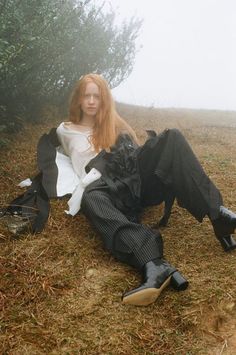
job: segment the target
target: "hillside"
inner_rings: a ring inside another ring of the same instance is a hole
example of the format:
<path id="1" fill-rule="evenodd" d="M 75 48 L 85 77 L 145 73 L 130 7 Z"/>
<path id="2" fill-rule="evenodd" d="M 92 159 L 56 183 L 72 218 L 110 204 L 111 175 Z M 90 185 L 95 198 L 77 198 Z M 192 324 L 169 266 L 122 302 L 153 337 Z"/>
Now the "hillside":
<path id="1" fill-rule="evenodd" d="M 42 233 L 38 235 L 25 234 L 17 238 L 12 238 L 4 222 L 0 219 L 1 260 L 0 295 L 1 308 L 0 321 L 0 353 L 19 355 L 63 354 L 112 355 L 125 354 L 170 355 L 183 354 L 234 355 L 236 347 L 236 252 L 225 254 L 214 236 L 209 220 L 205 219 L 202 224 L 197 223 L 192 216 L 175 204 L 168 226 L 161 230 L 165 244 L 165 255 L 168 261 L 177 267 L 190 282 L 190 286 L 186 291 L 178 293 L 166 288 L 155 304 L 147 307 L 124 306 L 121 302 L 122 293 L 138 285 L 140 281 L 139 275 L 131 268 L 116 261 L 103 248 L 98 236 L 81 213 L 73 218 L 65 214 L 66 199 L 51 201 L 51 211 L 47 225 Z M 154 129 L 159 132 L 166 128 L 179 128 L 188 139 L 206 171 L 220 189 L 224 197 L 225 206 L 236 211 L 236 112 L 180 109 L 160 109 L 118 104 L 118 110 L 135 128 L 141 141 L 146 138 L 145 129 Z M 35 153 L 37 142 L 42 133 L 59 123 L 60 119 L 32 126 L 28 124 L 24 131 L 10 138 L 12 143 L 10 149 L 3 149 L 0 158 L 0 205 L 4 206 L 23 191 L 17 185 L 20 181 L 36 173 Z M 152 226 L 161 218 L 163 206 L 148 207 L 142 218 L 142 223 Z"/>

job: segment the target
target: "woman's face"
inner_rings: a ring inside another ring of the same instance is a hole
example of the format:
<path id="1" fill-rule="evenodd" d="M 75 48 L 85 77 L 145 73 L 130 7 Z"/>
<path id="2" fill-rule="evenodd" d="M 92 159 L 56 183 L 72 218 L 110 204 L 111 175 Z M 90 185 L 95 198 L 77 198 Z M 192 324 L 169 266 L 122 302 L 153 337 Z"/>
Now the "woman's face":
<path id="1" fill-rule="evenodd" d="M 94 83 L 93 82 L 89 82 L 88 84 L 87 82 L 86 88 L 84 94 L 81 98 L 81 109 L 84 115 L 91 117 L 95 117 L 100 108 L 101 100 L 99 87 Z"/>

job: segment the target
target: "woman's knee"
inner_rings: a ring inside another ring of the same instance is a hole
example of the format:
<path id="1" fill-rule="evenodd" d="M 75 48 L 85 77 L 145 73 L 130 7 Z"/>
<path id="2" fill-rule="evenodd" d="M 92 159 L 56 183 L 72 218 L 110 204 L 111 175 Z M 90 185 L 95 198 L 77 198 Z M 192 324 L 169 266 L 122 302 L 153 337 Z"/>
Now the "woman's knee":
<path id="1" fill-rule="evenodd" d="M 171 135 L 179 137 L 183 137 L 183 135 L 181 131 L 179 129 L 175 128 L 171 128 L 167 130 L 168 134 Z"/>
<path id="2" fill-rule="evenodd" d="M 183 144 L 186 145 L 187 141 L 185 137 L 181 131 L 179 129 L 175 128 L 172 128 L 168 130 L 168 139 L 175 142 L 175 144 L 180 144 L 182 146 Z"/>

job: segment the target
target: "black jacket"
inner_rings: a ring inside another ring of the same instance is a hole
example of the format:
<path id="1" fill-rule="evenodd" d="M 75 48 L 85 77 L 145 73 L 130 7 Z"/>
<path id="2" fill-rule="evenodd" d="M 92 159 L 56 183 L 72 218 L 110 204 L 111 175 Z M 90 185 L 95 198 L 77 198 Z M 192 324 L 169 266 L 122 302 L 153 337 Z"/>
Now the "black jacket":
<path id="1" fill-rule="evenodd" d="M 118 138 L 116 144 L 111 148 L 110 152 L 103 150 L 93 159 L 89 163 L 86 167 L 87 174 L 93 167 L 100 171 L 102 175 L 101 180 L 106 183 L 110 191 L 114 204 L 131 220 L 136 220 L 141 211 L 140 198 L 141 184 L 137 161 L 137 155 L 139 148 L 134 142 L 128 134 L 121 134 Z M 60 144 L 57 137 L 56 128 L 52 128 L 48 134 L 44 134 L 39 140 L 37 148 L 37 161 L 39 170 L 39 174 L 33 178 L 32 186 L 23 194 L 12 201 L 5 211 L 12 214 L 18 214 L 24 217 L 30 217 L 32 221 L 32 228 L 33 232 L 41 232 L 48 218 L 50 207 L 49 199 L 58 197 L 57 190 L 58 167 L 56 161 L 57 148 Z"/>

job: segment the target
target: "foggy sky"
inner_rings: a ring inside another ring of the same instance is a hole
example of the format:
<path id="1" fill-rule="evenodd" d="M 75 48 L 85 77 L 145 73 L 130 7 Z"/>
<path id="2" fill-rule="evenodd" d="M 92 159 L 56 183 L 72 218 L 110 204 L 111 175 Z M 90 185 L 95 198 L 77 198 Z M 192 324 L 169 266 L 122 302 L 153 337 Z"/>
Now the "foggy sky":
<path id="1" fill-rule="evenodd" d="M 236 0 L 116 0 L 109 0 L 105 3 L 110 3 L 116 10 L 118 20 L 135 15 L 144 19 L 142 29 L 137 44 L 142 47 L 137 55 L 133 71 L 129 78 L 112 92 L 115 100 L 134 104 L 161 107 L 183 107 L 236 110 Z"/>

